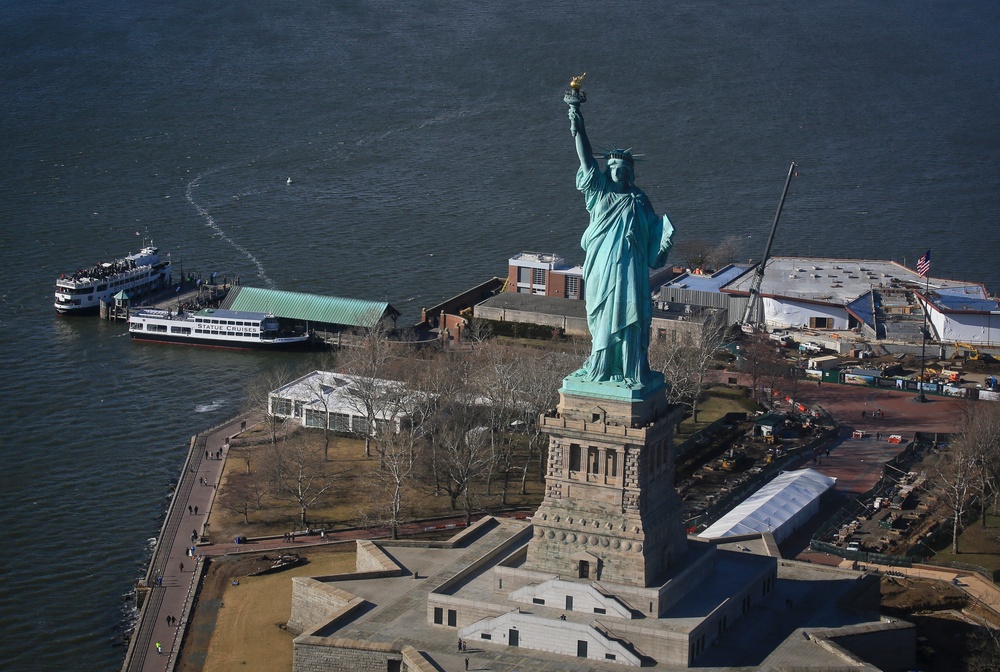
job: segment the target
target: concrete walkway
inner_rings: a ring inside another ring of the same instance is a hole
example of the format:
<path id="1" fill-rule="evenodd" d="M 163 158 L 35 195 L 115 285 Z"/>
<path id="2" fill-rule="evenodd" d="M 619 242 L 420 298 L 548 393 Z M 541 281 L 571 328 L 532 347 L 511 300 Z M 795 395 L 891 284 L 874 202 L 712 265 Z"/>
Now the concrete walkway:
<path id="1" fill-rule="evenodd" d="M 172 670 L 192 605 L 192 599 L 203 569 L 200 552 L 193 538 L 199 540 L 205 532 L 207 518 L 212 506 L 225 462 L 226 439 L 245 426 L 245 419 L 237 419 L 193 437 L 189 454 L 162 527 L 144 583 L 148 590 L 122 669 L 126 672 Z M 191 556 L 191 547 L 195 546 L 195 557 Z M 215 459 L 221 450 L 221 459 Z"/>

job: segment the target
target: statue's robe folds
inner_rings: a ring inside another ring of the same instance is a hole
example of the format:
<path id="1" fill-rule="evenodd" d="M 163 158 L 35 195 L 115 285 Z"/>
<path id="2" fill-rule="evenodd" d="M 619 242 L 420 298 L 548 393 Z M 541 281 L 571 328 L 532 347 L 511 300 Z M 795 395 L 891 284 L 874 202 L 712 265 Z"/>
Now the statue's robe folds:
<path id="1" fill-rule="evenodd" d="M 642 386 L 649 378 L 648 353 L 652 306 L 648 269 L 663 267 L 672 244 L 673 227 L 667 216 L 657 217 L 644 193 L 635 187 L 624 193 L 616 193 L 614 182 L 594 164 L 594 168 L 580 168 L 577 175 L 577 187 L 584 195 L 591 222 L 582 237 L 582 246 L 586 253 L 583 274 L 588 322 L 593 344 L 591 354 L 577 375 L 589 381 L 623 381 L 631 386 Z"/>

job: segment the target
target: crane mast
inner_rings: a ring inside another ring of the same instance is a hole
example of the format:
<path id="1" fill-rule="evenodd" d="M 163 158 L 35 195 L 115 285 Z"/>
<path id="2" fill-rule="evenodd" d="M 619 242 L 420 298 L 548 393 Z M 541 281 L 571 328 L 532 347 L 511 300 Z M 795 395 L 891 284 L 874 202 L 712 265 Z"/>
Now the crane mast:
<path id="1" fill-rule="evenodd" d="M 755 270 L 751 284 L 747 306 L 740 324 L 745 333 L 751 333 L 762 330 L 762 316 L 763 308 L 760 297 L 760 290 L 766 265 L 769 259 L 771 249 L 778 223 L 796 165 L 793 160 L 790 165 L 780 200 L 767 241 L 762 259 Z"/>

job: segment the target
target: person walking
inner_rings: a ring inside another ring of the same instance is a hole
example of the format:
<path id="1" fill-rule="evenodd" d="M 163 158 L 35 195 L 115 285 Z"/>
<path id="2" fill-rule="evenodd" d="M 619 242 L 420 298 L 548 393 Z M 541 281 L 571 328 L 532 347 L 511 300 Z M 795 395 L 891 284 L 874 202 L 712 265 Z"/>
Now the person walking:
<path id="1" fill-rule="evenodd" d="M 162 654 L 162 648 L 161 644 L 158 640 L 155 644 L 155 645 L 158 655 Z M 466 669 L 468 669 L 467 666 Z"/>
<path id="2" fill-rule="evenodd" d="M 183 574 L 184 568 L 184 564 L 182 561 L 179 565 L 180 572 L 182 572 Z"/>
<path id="3" fill-rule="evenodd" d="M 471 660 L 467 657 L 466 656 L 464 660 L 465 670 L 469 670 L 469 660 Z"/>

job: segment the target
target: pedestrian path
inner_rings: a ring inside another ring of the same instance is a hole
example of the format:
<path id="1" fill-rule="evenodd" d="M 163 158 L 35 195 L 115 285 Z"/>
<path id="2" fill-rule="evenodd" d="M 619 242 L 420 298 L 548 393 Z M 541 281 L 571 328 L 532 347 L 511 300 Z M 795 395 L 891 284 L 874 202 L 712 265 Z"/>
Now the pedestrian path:
<path id="1" fill-rule="evenodd" d="M 202 554 L 198 546 L 208 530 L 207 518 L 215 498 L 225 462 L 228 438 L 246 426 L 246 419 L 241 417 L 192 438 L 191 448 L 158 539 L 144 582 L 148 592 L 122 668 L 124 672 L 157 672 L 173 669 L 192 605 L 192 599 L 203 569 Z"/>

